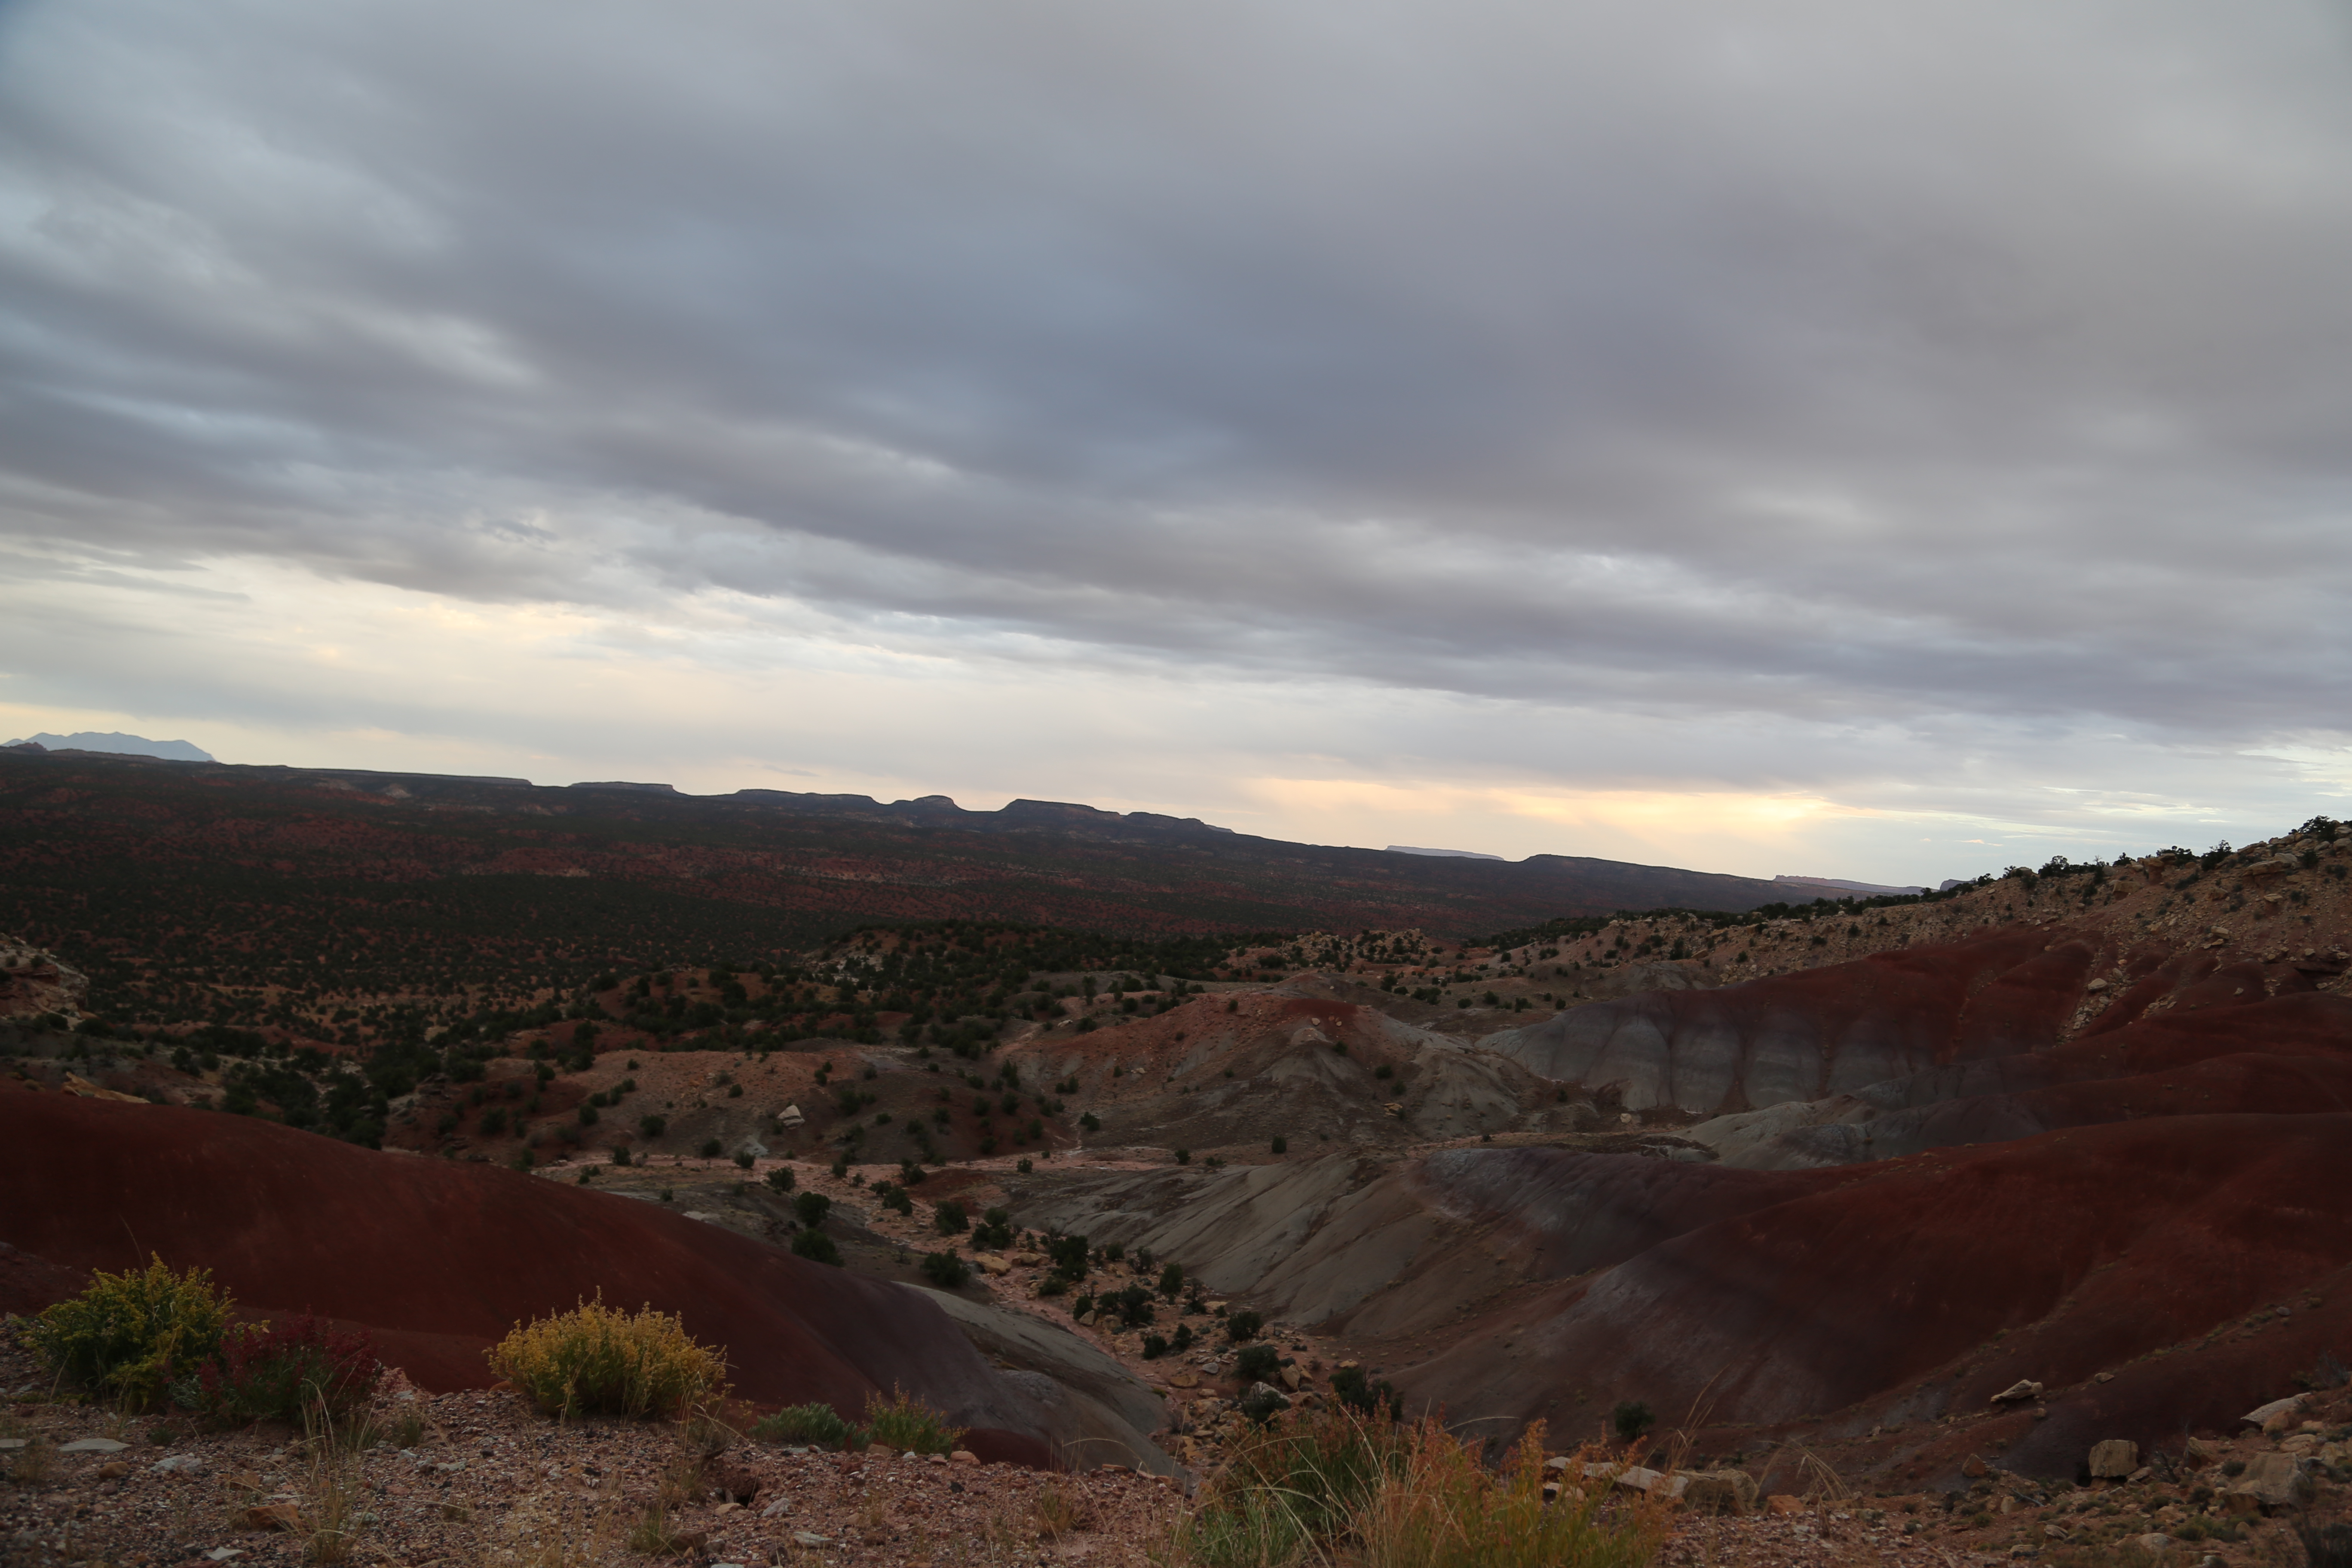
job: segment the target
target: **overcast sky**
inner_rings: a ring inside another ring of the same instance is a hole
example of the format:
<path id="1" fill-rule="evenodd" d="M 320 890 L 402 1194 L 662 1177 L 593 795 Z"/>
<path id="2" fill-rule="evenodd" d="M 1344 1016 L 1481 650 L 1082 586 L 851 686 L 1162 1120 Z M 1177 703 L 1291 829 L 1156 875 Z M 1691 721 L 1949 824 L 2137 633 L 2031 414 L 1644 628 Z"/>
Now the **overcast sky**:
<path id="1" fill-rule="evenodd" d="M 0 8 L 0 729 L 183 736 L 228 760 L 952 796 L 978 807 L 1022 795 L 1175 812 L 1289 838 L 1571 854 L 1897 881 L 2261 833 L 2352 809 L 2352 23 L 2341 5 L 2130 0 L 1180 4 L 22 0 Z"/>

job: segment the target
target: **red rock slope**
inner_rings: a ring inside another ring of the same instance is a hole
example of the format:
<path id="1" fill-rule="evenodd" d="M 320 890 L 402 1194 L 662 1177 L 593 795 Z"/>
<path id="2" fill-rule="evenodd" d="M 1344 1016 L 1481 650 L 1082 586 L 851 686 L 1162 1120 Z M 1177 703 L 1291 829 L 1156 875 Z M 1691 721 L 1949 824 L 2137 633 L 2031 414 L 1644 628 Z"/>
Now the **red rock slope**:
<path id="1" fill-rule="evenodd" d="M 811 1263 L 640 1201 L 551 1184 L 491 1167 L 368 1151 L 254 1120 L 184 1109 L 110 1103 L 24 1091 L 0 1093 L 0 1241 L 65 1268 L 122 1268 L 155 1251 L 174 1266 L 206 1265 L 247 1310 L 315 1312 L 373 1328 L 386 1357 L 436 1390 L 488 1384 L 480 1352 L 516 1322 L 600 1292 L 609 1303 L 677 1312 L 698 1341 L 726 1346 L 737 1395 L 764 1405 L 821 1399 L 854 1415 L 868 1394 L 903 1385 L 974 1429 L 970 1445 L 984 1455 L 1044 1464 L 1057 1436 L 1049 1414 L 992 1371 L 923 1293 Z"/>
<path id="2" fill-rule="evenodd" d="M 1773 1425 L 1818 1416 L 1858 1429 L 1984 1410 L 1991 1395 L 2021 1377 L 2047 1384 L 2046 1418 L 2020 1414 L 2013 1463 L 2069 1473 L 2088 1441 L 2120 1435 L 2150 1443 L 2190 1428 L 2222 1429 L 2252 1403 L 2287 1392 L 2325 1350 L 2352 1339 L 2352 1114 L 2182 1116 L 2080 1128 L 1990 1147 L 1948 1149 L 1872 1165 L 1811 1172 L 1743 1172 L 1554 1152 L 1566 1164 L 1623 1163 L 1652 1213 L 1675 1212 L 1656 1190 L 1661 1182 L 1705 1188 L 1689 1216 L 1721 1215 L 1645 1247 L 1597 1275 L 1531 1286 L 1430 1334 L 1387 1347 L 1391 1357 L 1417 1360 L 1396 1381 L 1458 1412 L 1583 1427 L 1622 1398 L 1644 1399 L 1667 1421 Z M 1461 1223 L 1481 1224 L 1465 1204 L 1480 1183 L 1446 1181 Z M 1496 1216 L 1516 1228 L 1526 1216 L 1496 1195 Z M 2245 1333 L 2252 1314 L 2292 1331 Z M 1765 1201 L 1737 1211 L 1743 1180 Z"/>

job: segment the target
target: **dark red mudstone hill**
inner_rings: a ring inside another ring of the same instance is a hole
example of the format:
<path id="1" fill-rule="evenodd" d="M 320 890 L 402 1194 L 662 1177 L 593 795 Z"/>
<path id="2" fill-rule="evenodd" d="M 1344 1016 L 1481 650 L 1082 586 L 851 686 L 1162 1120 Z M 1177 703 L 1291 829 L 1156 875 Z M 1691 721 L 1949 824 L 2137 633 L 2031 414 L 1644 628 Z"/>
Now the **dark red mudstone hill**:
<path id="1" fill-rule="evenodd" d="M 2149 1072 L 2250 1048 L 2266 1054 L 2352 1058 L 2352 999 L 2331 994 L 2304 993 L 2194 1007 L 2181 1006 L 2144 1017 L 2112 1033 L 2086 1038 L 2069 1051 L 2100 1046 L 2117 1050 L 2127 1068 Z"/>
<path id="2" fill-rule="evenodd" d="M 1833 1095 L 1942 1064 L 2041 1051 L 2056 1045 L 2083 995 L 2095 954 L 2087 945 L 2043 931 L 2007 928 L 1958 942 L 1878 954 L 1853 962 L 1708 990 L 1652 992 L 1571 1009 L 1549 1020 L 1489 1037 L 1483 1042 L 1547 1078 L 1594 1087 L 1618 1085 L 1629 1110 L 1668 1104 L 1692 1113 L 1713 1114 Z"/>
<path id="3" fill-rule="evenodd" d="M 972 1428 L 969 1445 L 984 1456 L 1044 1465 L 1055 1437 L 1043 1412 L 996 1375 L 942 1312 L 916 1290 L 814 1264 L 641 1201 L 550 1183 L 501 1169 L 369 1151 L 255 1120 L 191 1110 L 91 1101 L 55 1093 L 0 1092 L 0 1238 L 33 1259 L 11 1261 L 11 1282 L 37 1281 L 42 1259 L 54 1270 L 134 1268 L 154 1251 L 174 1267 L 206 1266 L 248 1311 L 315 1312 L 372 1328 L 384 1357 L 435 1390 L 489 1384 L 480 1352 L 515 1324 L 601 1293 L 608 1304 L 675 1312 L 701 1343 L 725 1346 L 736 1394 L 760 1405 L 822 1400 L 854 1416 L 869 1394 L 903 1386 Z"/>
<path id="4" fill-rule="evenodd" d="M 1951 1149 L 1885 1163 L 1804 1173 L 1727 1171 L 1660 1163 L 1653 1183 L 1689 1183 L 1706 1205 L 1732 1205 L 1742 1183 L 1788 1196 L 1669 1237 L 1600 1276 L 1536 1287 L 1447 1331 L 1433 1355 L 1395 1376 L 1401 1387 L 1451 1409 L 1584 1429 L 1620 1399 L 1644 1399 L 1669 1423 L 1774 1424 L 1843 1413 L 1854 1428 L 1984 1408 L 1992 1394 L 2027 1376 L 2048 1385 L 2048 1420 L 2025 1419 L 2008 1463 L 2071 1475 L 2089 1440 L 2119 1436 L 2151 1444 L 2190 1429 L 2222 1429 L 2253 1404 L 2288 1392 L 2323 1348 L 2351 1343 L 2352 1114 L 2181 1116 L 2078 1129 L 1988 1148 Z M 2237 1335 L 2233 1324 L 2279 1303 L 2294 1307 L 2292 1333 Z"/>
<path id="5" fill-rule="evenodd" d="M 1830 1101 L 1822 1123 L 1796 1128 L 1734 1161 L 1744 1165 L 1855 1164 L 1950 1146 L 2021 1139 L 2060 1128 L 2159 1116 L 2240 1112 L 2288 1115 L 2352 1110 L 2352 1000 L 2303 992 L 2250 1002 L 2158 1012 L 2101 1035 L 2084 1035 L 2054 1050 L 1945 1065 L 1880 1084 L 1852 1099 Z M 1878 1111 L 1864 1121 L 1854 1118 L 1864 1108 Z"/>
<path id="6" fill-rule="evenodd" d="M 2064 1083 L 2023 1093 L 1965 1099 L 1893 1114 L 1867 1124 L 1880 1159 L 1957 1145 L 1996 1142 L 2066 1128 L 2170 1116 L 2242 1113 L 2280 1116 L 2352 1112 L 2352 1058 L 2241 1053 L 2217 1057 L 2134 1077 Z"/>

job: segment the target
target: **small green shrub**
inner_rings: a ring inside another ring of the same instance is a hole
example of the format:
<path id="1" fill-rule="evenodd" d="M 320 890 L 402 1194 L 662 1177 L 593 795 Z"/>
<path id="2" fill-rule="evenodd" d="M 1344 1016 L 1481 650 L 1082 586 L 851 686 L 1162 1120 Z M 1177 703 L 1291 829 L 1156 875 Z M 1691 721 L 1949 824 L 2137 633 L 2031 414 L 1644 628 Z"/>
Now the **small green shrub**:
<path id="1" fill-rule="evenodd" d="M 1277 1155 L 1286 1153 L 1287 1147 L 1286 1137 L 1280 1135 L 1275 1135 L 1271 1142 L 1270 1152 Z"/>
<path id="2" fill-rule="evenodd" d="M 711 1138 L 705 1141 L 699 1147 L 699 1157 L 707 1160 L 719 1158 L 722 1152 L 722 1143 L 719 1139 Z"/>
<path id="3" fill-rule="evenodd" d="M 932 1284 L 942 1289 L 956 1289 L 969 1282 L 972 1273 L 970 1265 L 951 1250 L 926 1254 L 920 1261 L 920 1271 Z"/>
<path id="4" fill-rule="evenodd" d="M 886 1402 L 877 1394 L 869 1394 L 865 1412 L 866 1442 L 900 1452 L 948 1454 L 955 1449 L 967 1430 L 948 1426 L 944 1414 L 894 1388 L 893 1397 Z"/>
<path id="5" fill-rule="evenodd" d="M 1625 1401 L 1619 1404 L 1612 1409 L 1611 1418 L 1612 1429 L 1621 1442 L 1631 1444 L 1650 1431 L 1654 1425 L 1654 1415 L 1645 1402 Z"/>
<path id="6" fill-rule="evenodd" d="M 963 1205 L 956 1200 L 945 1200 L 936 1205 L 934 1211 L 934 1223 L 939 1233 L 944 1236 L 960 1234 L 969 1229 L 969 1219 Z"/>
<path id="7" fill-rule="evenodd" d="M 600 1299 L 516 1328 L 487 1354 L 491 1370 L 527 1394 L 543 1411 L 567 1418 L 593 1413 L 638 1417 L 677 1415 L 723 1387 L 724 1356 L 697 1343 L 686 1332 L 679 1319 L 646 1308 L 634 1316 L 604 1306 Z"/>
<path id="8" fill-rule="evenodd" d="M 1402 1401 L 1393 1385 L 1385 1380 L 1373 1384 L 1360 1366 L 1344 1366 L 1334 1372 L 1330 1380 L 1333 1395 L 1339 1404 L 1364 1415 L 1384 1415 L 1392 1420 L 1402 1418 Z"/>
<path id="9" fill-rule="evenodd" d="M 1287 1396 L 1271 1386 L 1259 1386 L 1252 1389 L 1237 1402 L 1237 1407 L 1242 1415 L 1254 1423 L 1262 1426 L 1269 1423 L 1276 1413 L 1289 1408 L 1292 1403 Z"/>
<path id="10" fill-rule="evenodd" d="M 827 1404 L 812 1403 L 783 1407 L 751 1425 L 751 1435 L 757 1440 L 782 1444 L 838 1449 L 855 1446 L 861 1436 Z"/>
<path id="11" fill-rule="evenodd" d="M 1170 1349 L 1170 1342 L 1163 1336 L 1156 1332 L 1144 1336 L 1141 1347 L 1142 1359 L 1149 1360 L 1157 1359 L 1168 1353 Z"/>
<path id="12" fill-rule="evenodd" d="M 657 1114 L 646 1114 L 640 1116 L 638 1125 L 641 1135 L 649 1141 L 660 1138 L 665 1132 L 667 1124 L 665 1116 Z M 486 1130 L 488 1118 L 485 1117 Z"/>
<path id="13" fill-rule="evenodd" d="M 842 1261 L 838 1247 L 832 1237 L 822 1231 L 814 1229 L 803 1229 L 795 1234 L 792 1239 L 791 1249 L 793 1255 L 812 1261 L 839 1267 Z"/>
<path id="14" fill-rule="evenodd" d="M 793 1201 L 794 1212 L 801 1224 L 808 1229 L 814 1229 L 825 1223 L 833 1200 L 828 1196 L 813 1191 L 798 1193 Z"/>
<path id="15" fill-rule="evenodd" d="M 765 1182 L 770 1188 L 780 1194 L 792 1192 L 796 1184 L 795 1174 L 790 1168 L 780 1166 L 768 1173 Z"/>
<path id="16" fill-rule="evenodd" d="M 1276 1375 L 1279 1366 L 1279 1353 L 1274 1346 L 1261 1342 L 1244 1346 L 1235 1360 L 1235 1374 L 1245 1383 L 1266 1381 Z"/>
<path id="17" fill-rule="evenodd" d="M 1255 1337 L 1264 1326 L 1263 1314 L 1254 1310 L 1229 1311 L 1226 1320 L 1226 1328 L 1229 1338 L 1236 1342 L 1244 1342 Z"/>
<path id="18" fill-rule="evenodd" d="M 96 1272 L 88 1289 L 43 1311 L 26 1336 L 27 1346 L 47 1367 L 95 1392 L 142 1408 L 158 1399 L 175 1377 L 184 1377 L 219 1350 L 226 1333 L 230 1299 L 212 1286 L 209 1271 L 194 1268 L 176 1275 L 153 1254 L 144 1271 Z"/>
<path id="19" fill-rule="evenodd" d="M 748 1171 L 753 1167 L 756 1158 L 748 1151 L 739 1151 L 734 1157 L 734 1163 L 740 1169 Z"/>

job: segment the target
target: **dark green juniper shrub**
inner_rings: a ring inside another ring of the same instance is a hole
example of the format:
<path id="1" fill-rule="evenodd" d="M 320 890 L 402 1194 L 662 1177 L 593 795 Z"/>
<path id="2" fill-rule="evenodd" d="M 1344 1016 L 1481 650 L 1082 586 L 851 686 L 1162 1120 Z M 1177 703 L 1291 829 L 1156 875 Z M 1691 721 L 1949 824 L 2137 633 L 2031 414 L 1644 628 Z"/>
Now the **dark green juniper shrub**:
<path id="1" fill-rule="evenodd" d="M 951 1250 L 925 1254 L 920 1264 L 922 1274 L 934 1285 L 942 1289 L 955 1289 L 966 1284 L 971 1277 L 971 1269 L 969 1264 Z"/>

